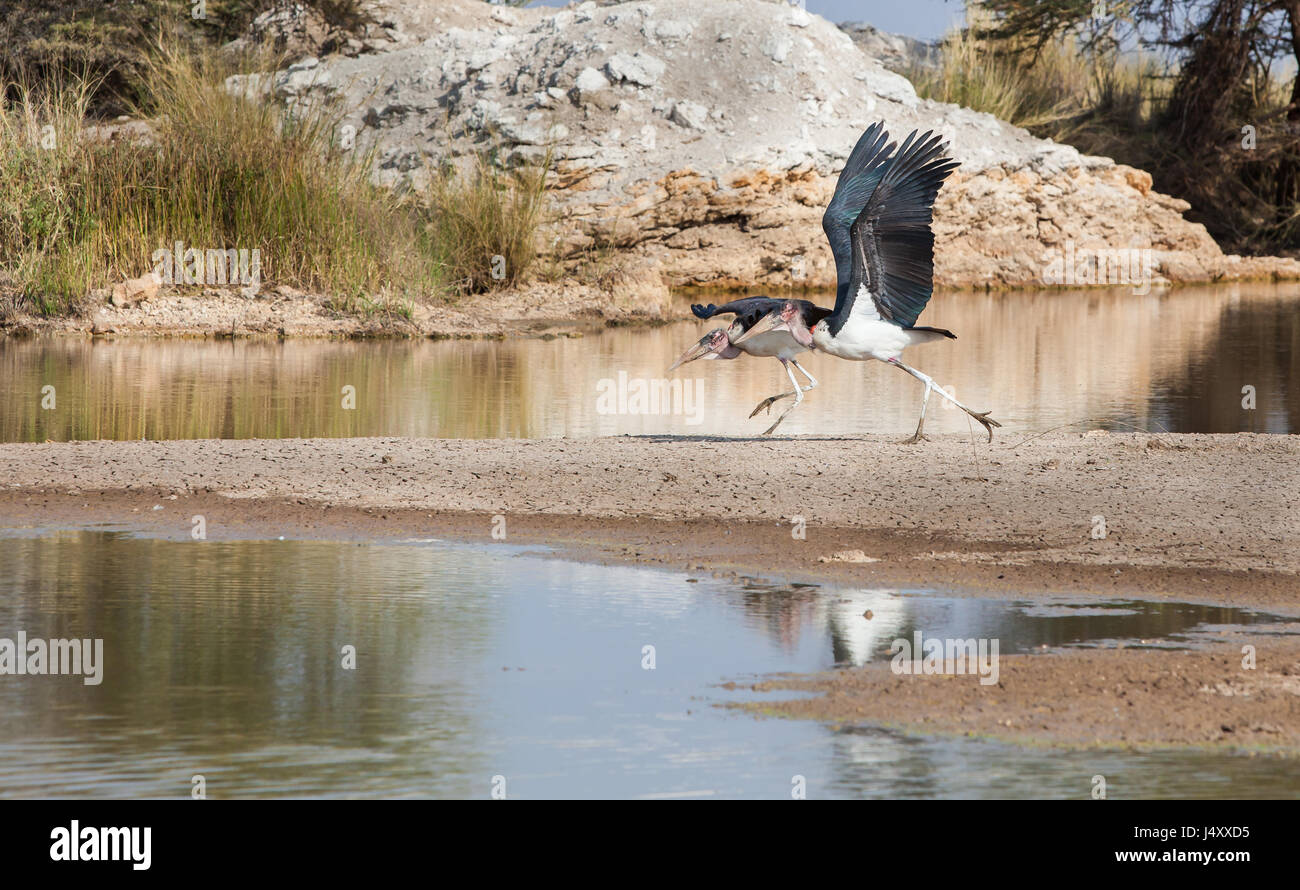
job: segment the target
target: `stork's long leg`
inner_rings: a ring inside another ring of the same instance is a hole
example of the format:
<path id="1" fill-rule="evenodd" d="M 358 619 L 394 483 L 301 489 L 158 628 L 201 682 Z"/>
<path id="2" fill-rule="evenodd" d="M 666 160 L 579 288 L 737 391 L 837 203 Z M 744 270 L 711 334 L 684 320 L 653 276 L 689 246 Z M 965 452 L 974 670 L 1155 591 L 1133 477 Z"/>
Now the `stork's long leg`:
<path id="1" fill-rule="evenodd" d="M 925 387 L 922 406 L 917 428 L 914 434 L 910 439 L 904 440 L 904 444 L 915 444 L 927 439 L 923 434 L 923 427 L 931 389 L 935 387 L 928 383 Z"/>
<path id="2" fill-rule="evenodd" d="M 762 435 L 766 436 L 771 434 L 780 424 L 790 412 L 794 410 L 803 400 L 803 389 L 798 383 L 790 366 L 791 362 L 785 359 L 779 359 L 787 373 L 794 388 L 793 392 L 794 398 L 794 402 L 789 406 L 785 410 L 776 420 Z"/>
<path id="3" fill-rule="evenodd" d="M 805 392 L 818 386 L 818 381 L 796 361 L 791 359 L 791 364 L 805 376 L 809 380 L 809 385 L 803 389 Z"/>
<path id="4" fill-rule="evenodd" d="M 748 417 L 752 418 L 765 409 L 770 409 L 770 406 L 781 399 L 796 395 L 796 391 L 807 392 L 818 386 L 818 381 L 795 361 L 791 358 L 790 363 L 808 379 L 809 385 L 802 387 L 795 386 L 797 390 L 770 397 L 759 403 Z"/>
<path id="5" fill-rule="evenodd" d="M 922 437 L 921 432 L 924 421 L 925 408 L 931 390 L 935 391 L 961 409 L 983 425 L 987 431 L 990 443 L 993 437 L 993 428 L 1002 425 L 988 417 L 989 412 L 976 412 L 963 404 L 936 384 L 934 380 L 927 375 L 909 366 L 895 358 L 888 362 L 900 368 L 925 384 L 926 388 L 920 422 L 916 433 L 911 441 L 919 441 Z"/>

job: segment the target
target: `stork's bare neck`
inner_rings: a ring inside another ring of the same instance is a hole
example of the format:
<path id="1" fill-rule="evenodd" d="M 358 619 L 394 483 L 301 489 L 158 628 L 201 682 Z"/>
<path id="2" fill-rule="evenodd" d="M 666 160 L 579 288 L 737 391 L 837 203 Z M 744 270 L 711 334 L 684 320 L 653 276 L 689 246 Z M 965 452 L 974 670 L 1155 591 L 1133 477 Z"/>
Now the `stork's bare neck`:
<path id="1" fill-rule="evenodd" d="M 818 310 L 818 314 L 809 312 L 797 301 L 787 301 L 759 320 L 736 342 L 743 348 L 749 343 L 763 337 L 785 336 L 802 349 L 813 349 L 814 345 L 809 328 L 809 318 L 825 318 L 824 310 Z"/>

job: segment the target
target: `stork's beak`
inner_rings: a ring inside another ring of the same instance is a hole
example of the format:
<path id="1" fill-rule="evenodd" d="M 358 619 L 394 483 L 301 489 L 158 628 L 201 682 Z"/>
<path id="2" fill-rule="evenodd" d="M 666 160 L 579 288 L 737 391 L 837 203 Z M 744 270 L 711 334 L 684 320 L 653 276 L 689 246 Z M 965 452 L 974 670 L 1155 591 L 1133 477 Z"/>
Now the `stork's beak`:
<path id="1" fill-rule="evenodd" d="M 790 330 L 790 324 L 781 318 L 781 310 L 773 310 L 773 311 L 758 321 L 740 337 L 733 342 L 735 346 L 757 335 L 773 331 Z"/>
<path id="2" fill-rule="evenodd" d="M 681 365 L 713 354 L 713 350 L 709 342 L 709 337 L 706 336 L 687 350 L 669 367 L 668 372 L 671 372 Z"/>

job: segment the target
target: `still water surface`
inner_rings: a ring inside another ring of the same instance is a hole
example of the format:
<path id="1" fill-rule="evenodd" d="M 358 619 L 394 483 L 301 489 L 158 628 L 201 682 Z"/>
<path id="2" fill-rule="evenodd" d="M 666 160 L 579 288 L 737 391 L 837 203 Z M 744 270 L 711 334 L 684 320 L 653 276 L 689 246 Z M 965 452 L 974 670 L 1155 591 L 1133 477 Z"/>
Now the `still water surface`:
<path id="1" fill-rule="evenodd" d="M 747 416 L 757 402 L 790 387 L 775 359 L 694 362 L 671 376 L 691 385 L 655 413 L 632 413 L 631 387 L 663 379 L 671 362 L 716 323 L 691 320 L 660 327 L 610 329 L 578 338 L 427 342 L 247 342 L 37 339 L 0 341 L 0 441 L 356 436 L 533 437 L 632 435 L 758 435 L 771 421 Z M 957 332 L 959 339 L 909 350 L 910 361 L 977 410 L 992 409 L 1006 436 L 1035 433 L 1063 424 L 1185 432 L 1300 432 L 1300 285 L 1245 284 L 1134 295 L 1129 291 L 978 293 L 940 293 L 922 320 Z M 917 381 L 877 362 L 851 363 L 815 353 L 801 363 L 822 383 L 780 429 L 788 434 L 911 433 L 922 396 Z M 965 415 L 937 401 L 926 427 L 935 432 L 967 432 Z M 345 386 L 355 390 L 355 408 L 343 408 Z M 1243 407 L 1243 387 L 1253 387 L 1254 408 Z M 42 406 L 52 386 L 54 408 Z M 833 295 L 813 295 L 829 306 Z M 619 404 L 620 379 L 628 398 Z M 690 320 L 685 302 L 677 314 Z"/>
<path id="2" fill-rule="evenodd" d="M 1276 759 L 1223 754 L 1056 752 L 748 716 L 715 705 L 755 697 L 719 685 L 773 672 L 844 668 L 887 657 L 891 640 L 921 630 L 926 636 L 999 638 L 1003 654 L 1074 645 L 1186 645 L 1244 624 L 1267 634 L 1300 632 L 1293 619 L 1228 608 L 1169 602 L 996 601 L 953 597 L 935 591 L 839 589 L 706 577 L 653 569 L 578 564 L 503 545 L 495 548 L 430 541 L 389 544 L 319 541 L 177 542 L 112 530 L 10 530 L 0 533 L 0 637 L 103 638 L 103 681 L 95 687 L 69 676 L 0 676 L 0 797 L 185 797 L 195 774 L 205 776 L 209 797 L 488 797 L 495 776 L 504 777 L 509 797 L 789 797 L 793 776 L 805 776 L 809 797 L 1086 797 L 1092 775 L 1106 774 L 1110 797 L 1300 797 L 1300 774 Z M 342 669 L 341 649 L 356 646 L 356 670 Z M 644 670 L 646 646 L 654 646 L 655 669 Z"/>

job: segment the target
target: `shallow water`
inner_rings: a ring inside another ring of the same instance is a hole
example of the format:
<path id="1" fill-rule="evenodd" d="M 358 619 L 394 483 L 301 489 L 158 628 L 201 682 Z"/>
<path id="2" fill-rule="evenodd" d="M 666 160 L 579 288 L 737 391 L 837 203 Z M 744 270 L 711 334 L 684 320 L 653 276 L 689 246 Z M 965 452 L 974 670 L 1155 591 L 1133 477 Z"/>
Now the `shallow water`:
<path id="1" fill-rule="evenodd" d="M 761 719 L 714 706 L 755 696 L 719 685 L 775 672 L 847 668 L 887 656 L 891 640 L 913 635 L 998 638 L 1002 654 L 1071 645 L 1186 645 L 1247 624 L 1262 632 L 1300 632 L 1294 620 L 1247 610 L 1169 602 L 971 599 L 928 590 L 855 590 L 692 576 L 675 571 L 579 564 L 521 550 L 430 542 L 393 544 L 305 541 L 176 542 L 105 530 L 57 531 L 10 530 L 0 535 L 0 637 L 104 639 L 103 682 L 93 687 L 72 676 L 0 676 L 0 796 L 186 797 L 194 774 L 206 777 L 208 797 L 486 797 L 501 780 L 509 797 L 789 797 L 794 777 L 803 776 L 809 797 L 1085 797 L 1093 775 L 1104 774 L 1112 797 L 1300 797 L 1300 775 L 1269 758 L 1195 752 L 1119 753 L 1036 751 L 983 741 L 919 738 L 874 729 L 836 729 L 813 722 Z M 343 646 L 356 647 L 356 670 L 341 667 Z"/>
<path id="2" fill-rule="evenodd" d="M 637 435 L 755 435 L 768 427 L 769 417 L 747 418 L 755 404 L 790 387 L 774 359 L 694 362 L 665 378 L 667 366 L 714 324 L 691 320 L 662 327 L 611 329 L 579 338 L 428 342 L 247 342 L 37 339 L 0 341 L 0 441 L 351 436 L 522 437 Z M 916 347 L 907 359 L 976 410 L 991 409 L 1007 435 L 1031 434 L 1064 424 L 1186 432 L 1298 432 L 1300 424 L 1300 285 L 1244 284 L 1136 295 L 1130 291 L 975 293 L 939 293 L 922 322 L 954 330 L 960 339 Z M 802 363 L 821 383 L 780 428 L 789 434 L 911 433 L 922 397 L 917 381 L 878 362 L 854 363 L 814 354 Z M 967 432 L 966 416 L 935 399 L 926 428 L 935 432 Z M 664 380 L 689 382 L 660 403 L 637 405 L 634 389 Z M 355 408 L 343 408 L 345 386 L 354 388 Z M 1255 408 L 1242 407 L 1246 386 L 1253 387 Z M 833 296 L 813 296 L 829 306 Z M 684 302 L 678 314 L 691 318 Z"/>

